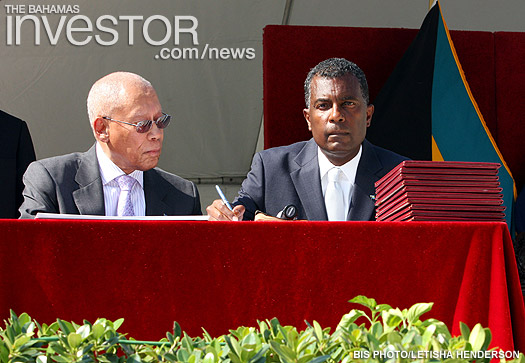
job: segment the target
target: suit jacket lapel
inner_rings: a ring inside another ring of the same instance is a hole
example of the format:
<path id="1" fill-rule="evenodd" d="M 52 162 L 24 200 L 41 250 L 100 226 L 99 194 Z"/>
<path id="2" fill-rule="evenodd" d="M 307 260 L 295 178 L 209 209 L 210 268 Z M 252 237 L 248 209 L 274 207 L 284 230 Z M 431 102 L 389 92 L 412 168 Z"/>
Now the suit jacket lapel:
<path id="1" fill-rule="evenodd" d="M 313 139 L 310 139 L 298 154 L 294 160 L 297 165 L 297 169 L 293 170 L 290 174 L 296 190 L 305 211 L 307 220 L 328 220 L 327 214 L 322 193 L 317 154 L 317 145 Z"/>
<path id="2" fill-rule="evenodd" d="M 72 193 L 77 208 L 81 215 L 105 215 L 104 196 L 99 167 L 96 155 L 95 146 L 93 146 L 85 153 L 80 156 L 78 168 L 75 180 L 78 184 L 79 188 Z"/>
<path id="3" fill-rule="evenodd" d="M 375 202 L 375 188 L 374 184 L 378 179 L 377 173 L 383 169 L 382 164 L 378 158 L 371 144 L 365 139 L 362 144 L 363 148 L 362 155 L 358 166 L 354 188 L 352 196 L 352 201 L 351 208 L 349 212 L 349 220 L 358 221 L 374 220 Z"/>
<path id="4" fill-rule="evenodd" d="M 162 178 L 158 176 L 157 172 L 153 169 L 144 172 L 144 189 L 146 205 L 146 216 L 155 216 L 172 215 L 176 214 L 172 207 L 171 207 L 163 201 L 166 195 L 168 190 L 170 190 L 171 185 L 163 185 L 167 182 Z"/>

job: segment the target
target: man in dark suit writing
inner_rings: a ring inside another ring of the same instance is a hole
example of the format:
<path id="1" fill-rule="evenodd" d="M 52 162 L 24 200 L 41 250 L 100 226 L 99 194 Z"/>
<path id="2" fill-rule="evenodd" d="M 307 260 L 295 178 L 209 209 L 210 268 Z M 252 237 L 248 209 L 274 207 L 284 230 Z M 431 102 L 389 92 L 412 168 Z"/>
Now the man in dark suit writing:
<path id="1" fill-rule="evenodd" d="M 88 116 L 97 143 L 85 153 L 75 153 L 41 160 L 31 163 L 24 176 L 24 201 L 20 208 L 21 218 L 32 218 L 39 212 L 92 215 L 121 216 L 167 215 L 182 215 L 201 214 L 199 194 L 194 184 L 177 176 L 156 168 L 162 150 L 163 130 L 169 124 L 171 117 L 163 112 L 156 93 L 151 83 L 136 74 L 125 72 L 114 72 L 100 79 L 92 87 L 87 98 Z"/>
<path id="2" fill-rule="evenodd" d="M 282 147 L 271 148 L 255 155 L 249 172 L 234 203 L 233 211 L 229 210 L 220 199 L 215 201 L 207 209 L 210 220 L 228 220 L 253 219 L 256 210 L 275 216 L 285 205 L 292 204 L 298 208 L 298 219 L 319 220 L 371 220 L 375 219 L 374 206 L 375 192 L 374 183 L 406 158 L 371 144 L 365 138 L 367 129 L 371 123 L 374 107 L 369 101 L 368 87 L 365 75 L 357 65 L 343 58 L 331 58 L 320 63 L 309 72 L 305 82 L 305 96 L 306 106 L 303 113 L 313 138 L 309 140 Z"/>

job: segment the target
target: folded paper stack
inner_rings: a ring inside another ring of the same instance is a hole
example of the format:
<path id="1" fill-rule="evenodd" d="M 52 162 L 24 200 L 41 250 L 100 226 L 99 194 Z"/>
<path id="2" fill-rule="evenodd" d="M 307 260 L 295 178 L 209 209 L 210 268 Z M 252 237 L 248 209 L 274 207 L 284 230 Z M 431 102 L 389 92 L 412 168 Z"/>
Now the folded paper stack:
<path id="1" fill-rule="evenodd" d="M 375 183 L 376 193 L 376 220 L 381 221 L 503 221 L 505 217 L 504 210 L 502 189 L 499 182 L 498 171 L 500 163 L 468 162 L 414 161 L 410 160 L 401 163 L 381 179 Z"/>

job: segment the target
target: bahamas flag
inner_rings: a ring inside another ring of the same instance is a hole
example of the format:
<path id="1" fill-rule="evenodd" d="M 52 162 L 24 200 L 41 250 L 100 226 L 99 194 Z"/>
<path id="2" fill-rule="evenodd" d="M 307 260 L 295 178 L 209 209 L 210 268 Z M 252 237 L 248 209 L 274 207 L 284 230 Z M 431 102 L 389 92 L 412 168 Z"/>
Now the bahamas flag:
<path id="1" fill-rule="evenodd" d="M 516 195 L 513 177 L 487 127 L 465 78 L 447 27 L 442 16 L 438 1 L 428 13 L 418 34 L 374 101 L 375 109 L 372 125 L 366 137 L 376 144 L 416 160 L 494 162 L 502 164 L 499 170 L 500 185 L 503 189 L 506 220 L 511 231 L 513 205 Z"/>

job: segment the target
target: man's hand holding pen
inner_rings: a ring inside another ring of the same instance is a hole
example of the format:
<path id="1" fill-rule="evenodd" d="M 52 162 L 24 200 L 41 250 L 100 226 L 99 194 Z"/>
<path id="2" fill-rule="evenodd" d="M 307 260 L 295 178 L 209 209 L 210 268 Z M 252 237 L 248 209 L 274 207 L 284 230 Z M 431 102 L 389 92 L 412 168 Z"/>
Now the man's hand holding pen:
<path id="1" fill-rule="evenodd" d="M 231 206 L 224 194 L 218 185 L 216 185 L 216 189 L 221 199 L 214 200 L 212 204 L 206 208 L 207 213 L 209 217 L 208 220 L 231 221 L 242 221 L 245 210 L 245 207 L 242 205 L 238 205 L 234 207 Z"/>
<path id="2" fill-rule="evenodd" d="M 214 200 L 212 204 L 206 208 L 207 213 L 209 217 L 208 220 L 213 221 L 242 221 L 245 210 L 245 206 L 241 205 L 234 206 L 231 211 L 227 206 L 221 199 L 216 199 L 218 200 Z"/>

